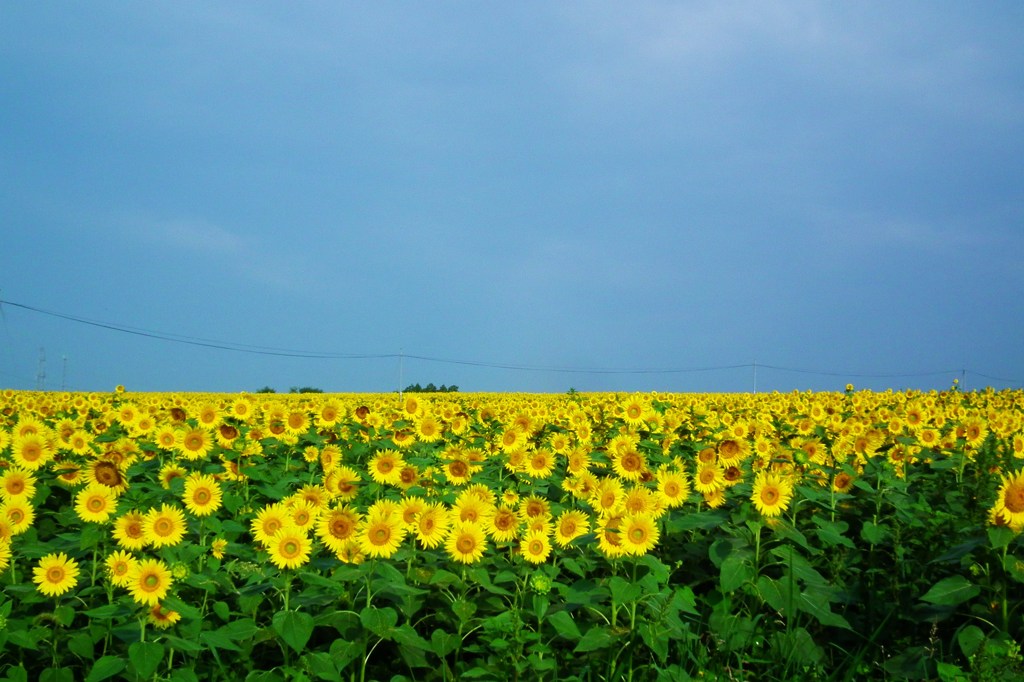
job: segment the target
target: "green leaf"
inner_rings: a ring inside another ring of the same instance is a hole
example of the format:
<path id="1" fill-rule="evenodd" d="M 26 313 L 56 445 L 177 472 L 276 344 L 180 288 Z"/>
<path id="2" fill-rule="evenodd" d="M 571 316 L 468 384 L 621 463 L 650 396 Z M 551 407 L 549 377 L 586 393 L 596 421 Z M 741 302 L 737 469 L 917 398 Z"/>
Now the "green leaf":
<path id="1" fill-rule="evenodd" d="M 822 625 L 842 628 L 852 630 L 852 628 L 846 619 L 842 615 L 831 612 L 831 607 L 828 601 L 817 593 L 803 592 L 797 596 L 796 606 L 802 611 L 816 618 Z"/>
<path id="2" fill-rule="evenodd" d="M 70 652 L 84 659 L 92 659 L 94 655 L 94 644 L 91 636 L 85 632 L 81 632 L 69 638 L 67 646 Z"/>
<path id="3" fill-rule="evenodd" d="M 455 633 L 448 633 L 440 629 L 435 629 L 431 636 L 431 643 L 433 652 L 438 656 L 443 658 L 457 649 L 460 643 L 460 639 Z"/>
<path id="4" fill-rule="evenodd" d="M 164 648 L 160 643 L 154 642 L 135 642 L 129 646 L 129 658 L 134 668 L 136 673 L 140 678 L 147 679 L 153 676 L 164 657 Z"/>
<path id="5" fill-rule="evenodd" d="M 218 601 L 213 604 L 212 610 L 220 619 L 226 622 L 230 620 L 230 608 L 226 602 Z"/>
<path id="6" fill-rule="evenodd" d="M 752 564 L 752 553 L 744 550 L 737 550 L 732 552 L 722 561 L 720 571 L 720 584 L 722 591 L 728 593 L 737 589 L 754 578 L 754 568 Z"/>
<path id="7" fill-rule="evenodd" d="M 398 619 L 398 615 L 396 611 L 389 607 L 380 608 L 373 606 L 367 606 L 360 613 L 360 621 L 364 627 L 383 639 L 391 639 L 393 635 L 393 631 Z"/>
<path id="8" fill-rule="evenodd" d="M 301 653 L 312 634 L 314 627 L 313 616 L 299 611 L 281 611 L 273 615 L 272 623 L 274 631 L 297 653 Z"/>
<path id="9" fill-rule="evenodd" d="M 616 638 L 607 629 L 598 626 L 592 628 L 586 632 L 575 648 L 573 652 L 583 653 L 602 649 L 612 645 Z"/>
<path id="10" fill-rule="evenodd" d="M 551 614 L 547 620 L 561 637 L 575 641 L 580 639 L 582 635 L 573 618 L 569 612 L 565 611 L 558 611 Z"/>
<path id="11" fill-rule="evenodd" d="M 75 612 L 73 607 L 68 605 L 63 605 L 58 607 L 54 611 L 54 617 L 57 623 L 67 628 L 72 622 L 74 618 Z"/>
<path id="12" fill-rule="evenodd" d="M 107 655 L 102 657 L 95 662 L 85 680 L 85 682 L 98 682 L 110 678 L 124 670 L 127 664 L 125 660 L 119 657 Z"/>
<path id="13" fill-rule="evenodd" d="M 978 595 L 982 591 L 980 587 L 971 583 L 961 575 L 957 575 L 944 579 L 933 585 L 921 599 L 932 604 L 948 606 L 954 606 L 969 600 Z"/>
<path id="14" fill-rule="evenodd" d="M 849 526 L 845 521 L 833 521 L 824 518 L 816 517 L 813 520 L 815 524 L 819 526 L 817 533 L 818 538 L 826 545 L 831 547 L 838 545 L 854 548 L 855 546 L 851 540 L 844 535 Z"/>
<path id="15" fill-rule="evenodd" d="M 1004 568 L 1008 575 L 1018 582 L 1024 582 L 1024 559 L 1009 554 L 1004 557 Z"/>
<path id="16" fill-rule="evenodd" d="M 43 670 L 39 678 L 39 682 L 74 682 L 74 674 L 71 668 L 48 668 Z"/>
<path id="17" fill-rule="evenodd" d="M 341 679 L 338 669 L 330 655 L 325 652 L 313 652 L 303 655 L 302 660 L 304 665 L 316 678 L 333 681 Z"/>
<path id="18" fill-rule="evenodd" d="M 222 630 L 206 631 L 202 631 L 199 635 L 199 641 L 205 646 L 212 649 L 223 649 L 231 651 L 240 651 L 241 649 L 233 640 L 230 635 Z"/>
<path id="19" fill-rule="evenodd" d="M 957 633 L 957 641 L 965 657 L 969 659 L 977 652 L 986 639 L 984 632 L 977 625 L 968 625 Z"/>
<path id="20" fill-rule="evenodd" d="M 867 521 L 862 526 L 860 536 L 867 542 L 872 545 L 876 545 L 882 543 L 889 534 L 888 529 L 882 525 Z"/>
<path id="21" fill-rule="evenodd" d="M 1005 526 L 992 526 L 987 529 L 988 537 L 993 549 L 1001 549 L 1009 545 L 1016 535 L 1013 530 Z"/>
<path id="22" fill-rule="evenodd" d="M 426 641 L 423 637 L 418 634 L 412 626 L 407 623 L 393 629 L 393 640 L 401 647 L 406 647 L 419 649 L 424 651 L 428 651 L 432 649 L 431 643 Z"/>
<path id="23" fill-rule="evenodd" d="M 790 579 L 785 574 L 781 580 L 775 580 L 763 575 L 757 581 L 758 591 L 767 604 L 785 618 L 790 619 L 793 615 L 792 610 L 794 606 L 790 584 Z"/>
<path id="24" fill-rule="evenodd" d="M 463 598 L 461 598 L 452 602 L 452 610 L 461 623 L 465 624 L 476 613 L 477 607 L 475 603 L 468 601 Z"/>
<path id="25" fill-rule="evenodd" d="M 609 582 L 609 586 L 613 601 L 618 604 L 628 604 L 637 601 L 642 595 L 642 589 L 638 584 L 632 583 L 619 576 L 613 576 Z"/>
<path id="26" fill-rule="evenodd" d="M 347 641 L 343 639 L 336 639 L 332 644 L 329 650 L 329 655 L 339 669 L 344 669 L 353 661 L 362 656 L 364 642 L 360 640 Z"/>

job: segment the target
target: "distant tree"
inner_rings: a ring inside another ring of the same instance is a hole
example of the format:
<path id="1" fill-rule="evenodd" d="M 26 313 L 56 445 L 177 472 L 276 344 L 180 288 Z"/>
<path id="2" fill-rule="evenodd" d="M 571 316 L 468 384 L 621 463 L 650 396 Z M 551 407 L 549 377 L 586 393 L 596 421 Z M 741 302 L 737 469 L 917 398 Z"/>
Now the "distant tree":
<path id="1" fill-rule="evenodd" d="M 294 386 L 289 389 L 289 393 L 295 394 L 310 393 L 323 393 L 323 390 L 318 388 L 306 386 L 300 387 L 296 387 Z"/>
<path id="2" fill-rule="evenodd" d="M 275 389 L 269 386 L 264 386 L 264 387 L 257 390 L 256 393 L 260 393 L 264 394 L 269 393 L 276 393 Z"/>
<path id="3" fill-rule="evenodd" d="M 422 386 L 418 383 L 414 383 L 406 387 L 403 392 L 409 393 L 430 392 L 458 392 L 459 388 L 457 385 L 453 385 L 447 386 L 443 384 L 439 387 L 435 386 L 433 383 L 429 383 L 425 386 Z"/>

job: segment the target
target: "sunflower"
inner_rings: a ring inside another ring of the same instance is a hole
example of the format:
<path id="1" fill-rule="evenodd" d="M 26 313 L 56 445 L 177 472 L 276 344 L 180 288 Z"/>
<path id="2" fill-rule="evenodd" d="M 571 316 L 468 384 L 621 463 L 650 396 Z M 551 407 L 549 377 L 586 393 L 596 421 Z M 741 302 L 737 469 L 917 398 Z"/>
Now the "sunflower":
<path id="1" fill-rule="evenodd" d="M 156 559 L 145 559 L 138 562 L 129 575 L 127 586 L 136 602 L 149 606 L 153 606 L 166 596 L 173 581 L 172 573 L 163 561 Z"/>
<path id="2" fill-rule="evenodd" d="M 344 502 L 352 500 L 358 493 L 358 483 L 362 480 L 357 472 L 353 469 L 347 466 L 342 465 L 330 472 L 324 480 L 324 488 L 337 499 Z"/>
<path id="3" fill-rule="evenodd" d="M 201 459 L 207 456 L 214 445 L 214 439 L 210 431 L 204 428 L 197 427 L 184 431 L 178 444 L 178 448 L 182 456 L 187 460 L 193 461 Z"/>
<path id="4" fill-rule="evenodd" d="M 49 554 L 41 558 L 38 564 L 33 570 L 33 580 L 36 584 L 39 592 L 47 596 L 59 596 L 76 586 L 79 569 L 74 559 L 68 558 L 66 554 L 62 552 Z"/>
<path id="5" fill-rule="evenodd" d="M 726 484 L 723 468 L 715 461 L 701 463 L 698 467 L 694 479 L 693 486 L 697 492 L 705 495 L 725 488 Z"/>
<path id="6" fill-rule="evenodd" d="M 626 554 L 626 550 L 624 546 L 620 533 L 620 529 L 623 518 L 621 515 L 617 515 L 602 517 L 597 532 L 599 550 L 608 558 L 617 558 Z"/>
<path id="7" fill-rule="evenodd" d="M 186 477 L 183 501 L 186 508 L 195 516 L 207 516 L 220 508 L 222 501 L 222 490 L 214 477 L 207 474 L 193 473 Z"/>
<path id="8" fill-rule="evenodd" d="M 772 517 L 777 516 L 786 511 L 793 496 L 793 487 L 789 479 L 777 473 L 762 471 L 757 476 L 754 483 L 751 499 L 758 510 L 764 517 Z"/>
<path id="9" fill-rule="evenodd" d="M 533 564 L 540 564 L 547 560 L 551 552 L 552 546 L 549 538 L 545 533 L 538 531 L 531 531 L 523 540 L 520 545 L 521 554 L 526 561 Z"/>
<path id="10" fill-rule="evenodd" d="M 119 495 L 129 487 L 120 465 L 112 459 L 112 454 L 107 454 L 103 458 L 91 460 L 86 466 L 83 473 L 87 481 L 91 483 L 100 484 L 110 489 L 115 495 Z M 119 455 L 115 455 L 119 459 Z"/>
<path id="11" fill-rule="evenodd" d="M 0 571 L 5 570 L 9 565 L 12 554 L 9 539 L 0 539 Z"/>
<path id="12" fill-rule="evenodd" d="M 144 521 L 144 532 L 147 543 L 156 548 L 168 546 L 174 546 L 180 543 L 184 536 L 186 528 L 185 513 L 179 508 L 164 503 L 160 509 L 152 509 L 145 514 Z"/>
<path id="13" fill-rule="evenodd" d="M 82 429 L 77 429 L 68 437 L 68 444 L 72 452 L 76 455 L 83 456 L 92 454 L 92 450 L 91 446 L 93 441 L 93 435 Z"/>
<path id="14" fill-rule="evenodd" d="M 626 553 L 637 556 L 647 553 L 656 545 L 659 539 L 659 530 L 651 514 L 641 513 L 629 515 L 624 518 L 620 531 L 620 538 L 622 547 Z"/>
<path id="15" fill-rule="evenodd" d="M 461 458 L 454 458 L 444 464 L 441 468 L 445 477 L 450 484 L 458 486 L 463 485 L 469 482 L 474 472 L 468 462 Z"/>
<path id="16" fill-rule="evenodd" d="M 561 547 L 566 547 L 575 539 L 589 532 L 589 518 L 584 512 L 577 510 L 565 510 L 555 519 L 554 536 L 555 542 Z"/>
<path id="17" fill-rule="evenodd" d="M 35 478 L 31 472 L 16 468 L 9 469 L 0 476 L 0 498 L 6 501 L 15 498 L 31 499 L 35 493 Z"/>
<path id="18" fill-rule="evenodd" d="M 630 426 L 638 427 L 643 425 L 648 408 L 644 400 L 635 395 L 620 405 L 622 419 Z"/>
<path id="19" fill-rule="evenodd" d="M 437 441 L 441 439 L 443 434 L 443 424 L 437 418 L 430 414 L 425 414 L 415 422 L 416 437 L 419 441 L 428 443 Z"/>
<path id="20" fill-rule="evenodd" d="M 136 567 L 137 559 L 131 554 L 121 550 L 112 552 L 106 559 L 105 564 L 111 581 L 115 586 L 124 587 L 128 587 L 131 579 L 131 572 Z"/>
<path id="21" fill-rule="evenodd" d="M 442 542 L 448 531 L 450 524 L 450 514 L 447 508 L 441 503 L 432 503 L 419 513 L 415 528 L 416 537 L 421 546 L 427 549 L 434 549 Z"/>
<path id="22" fill-rule="evenodd" d="M 14 438 L 11 448 L 11 454 L 14 461 L 20 468 L 35 471 L 39 469 L 52 459 L 54 452 L 52 445 L 41 433 L 29 433 Z"/>
<path id="23" fill-rule="evenodd" d="M 316 524 L 316 534 L 328 549 L 336 553 L 342 549 L 347 541 L 354 537 L 360 521 L 359 513 L 346 505 L 338 508 L 332 509 L 321 515 Z"/>
<path id="24" fill-rule="evenodd" d="M 79 518 L 86 522 L 101 523 L 106 522 L 114 511 L 116 506 L 116 498 L 111 488 L 99 483 L 91 483 L 77 493 L 76 498 L 75 511 Z"/>
<path id="25" fill-rule="evenodd" d="M 170 489 L 172 481 L 178 478 L 183 478 L 187 475 L 185 469 L 175 463 L 170 463 L 161 468 L 158 475 L 161 485 L 165 489 Z"/>
<path id="26" fill-rule="evenodd" d="M 264 507 L 250 523 L 250 529 L 255 540 L 265 546 L 269 543 L 274 535 L 285 526 L 293 523 L 291 516 L 287 508 L 281 503 L 274 503 Z"/>
<path id="27" fill-rule="evenodd" d="M 537 518 L 549 518 L 551 515 L 551 510 L 550 503 L 545 499 L 537 495 L 531 495 L 520 501 L 518 508 L 518 514 L 525 520 Z"/>
<path id="28" fill-rule="evenodd" d="M 116 518 L 112 533 L 114 538 L 121 547 L 128 550 L 138 550 L 146 546 L 147 542 L 145 531 L 145 516 L 134 509 Z"/>
<path id="29" fill-rule="evenodd" d="M 555 459 L 552 451 L 544 449 L 532 451 L 526 460 L 525 465 L 525 471 L 528 476 L 535 479 L 546 479 L 551 475 L 554 469 Z"/>
<path id="30" fill-rule="evenodd" d="M 476 563 L 482 558 L 487 545 L 486 536 L 483 528 L 480 524 L 472 522 L 458 522 L 453 526 L 445 542 L 445 548 L 449 556 L 456 561 L 466 564 Z"/>
<path id="31" fill-rule="evenodd" d="M 665 506 L 672 508 L 678 507 L 685 503 L 690 493 L 690 485 L 685 472 L 662 469 L 657 476 L 657 491 Z"/>
<path id="32" fill-rule="evenodd" d="M 212 556 L 217 559 L 223 559 L 229 542 L 223 538 L 217 538 L 212 541 L 210 551 Z"/>
<path id="33" fill-rule="evenodd" d="M 401 455 L 398 451 L 384 449 L 378 452 L 369 460 L 367 467 L 371 477 L 377 484 L 397 485 L 400 481 L 401 470 L 406 465 Z"/>
<path id="34" fill-rule="evenodd" d="M 591 506 L 602 516 L 611 516 L 621 511 L 625 492 L 622 483 L 617 479 L 608 477 L 600 480 L 590 497 Z"/>
<path id="35" fill-rule="evenodd" d="M 995 502 L 991 510 L 991 514 L 1000 518 L 1011 528 L 1018 529 L 1024 525 L 1024 469 L 1008 474 L 1001 474 L 1001 485 Z"/>
<path id="36" fill-rule="evenodd" d="M 410 531 L 414 529 L 416 519 L 421 512 L 426 509 L 427 503 L 423 498 L 416 496 L 409 496 L 403 498 L 400 503 L 402 518 L 407 530 Z"/>
<path id="37" fill-rule="evenodd" d="M 493 514 L 495 509 L 494 505 L 481 500 L 478 496 L 464 493 L 457 498 L 452 508 L 452 516 L 458 521 L 479 523 L 485 525 Z"/>
<path id="38" fill-rule="evenodd" d="M 633 481 L 639 481 L 647 470 L 647 466 L 646 457 L 634 448 L 630 448 L 616 455 L 612 460 L 613 469 L 618 477 L 624 480 Z"/>
<path id="39" fill-rule="evenodd" d="M 516 539 L 519 534 L 520 519 L 515 510 L 505 505 L 501 505 L 496 508 L 487 525 L 486 529 L 491 538 L 496 542 L 509 542 Z"/>
<path id="40" fill-rule="evenodd" d="M 292 569 L 300 567 L 309 561 L 312 545 L 304 530 L 295 526 L 286 526 L 273 535 L 267 547 L 271 560 L 279 569 Z"/>
<path id="41" fill-rule="evenodd" d="M 407 532 L 400 515 L 369 514 L 363 521 L 358 532 L 358 537 L 362 551 L 369 557 L 389 558 L 396 553 Z"/>
<path id="42" fill-rule="evenodd" d="M 590 455 L 588 449 L 584 447 L 577 447 L 568 453 L 567 458 L 567 463 L 566 467 L 569 474 L 578 475 L 588 470 L 591 463 Z"/>
<path id="43" fill-rule="evenodd" d="M 22 498 L 15 498 L 0 504 L 0 516 L 9 524 L 12 535 L 18 535 L 28 530 L 32 525 L 35 519 L 35 511 L 33 506 L 26 500 Z"/>
<path id="44" fill-rule="evenodd" d="M 158 629 L 164 630 L 169 628 L 181 620 L 181 616 L 179 612 L 169 609 L 165 609 L 158 602 L 151 606 L 147 615 L 147 621 L 152 625 Z"/>
<path id="45" fill-rule="evenodd" d="M 524 432 L 515 428 L 509 428 L 502 433 L 499 440 L 499 444 L 502 451 L 506 453 L 511 453 L 518 450 L 521 450 L 528 440 L 528 435 Z"/>

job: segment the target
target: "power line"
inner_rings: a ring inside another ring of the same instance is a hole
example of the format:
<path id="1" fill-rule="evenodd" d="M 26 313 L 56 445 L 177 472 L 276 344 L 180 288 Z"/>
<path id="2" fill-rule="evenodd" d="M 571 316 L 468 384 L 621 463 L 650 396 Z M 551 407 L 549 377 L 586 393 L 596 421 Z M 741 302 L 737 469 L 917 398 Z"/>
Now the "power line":
<path id="1" fill-rule="evenodd" d="M 962 369 L 909 373 L 871 373 L 826 371 L 778 366 L 756 362 L 702 367 L 676 368 L 567 367 L 501 363 L 437 357 L 404 353 L 385 353 L 367 354 L 314 351 L 255 345 L 157 331 L 85 318 L 80 316 L 42 309 L 37 307 L 0 299 L 0 315 L 4 304 L 36 313 L 90 326 L 151 339 L 220 350 L 258 355 L 312 359 L 398 359 L 401 365 L 406 358 L 444 364 L 521 371 L 608 375 L 621 374 L 645 375 L 650 374 L 685 374 L 753 368 L 755 373 L 760 368 L 786 372 L 846 378 L 871 378 L 880 379 L 929 377 L 961 373 Z M 1017 385 L 1024 382 L 972 372 L 980 377 Z"/>

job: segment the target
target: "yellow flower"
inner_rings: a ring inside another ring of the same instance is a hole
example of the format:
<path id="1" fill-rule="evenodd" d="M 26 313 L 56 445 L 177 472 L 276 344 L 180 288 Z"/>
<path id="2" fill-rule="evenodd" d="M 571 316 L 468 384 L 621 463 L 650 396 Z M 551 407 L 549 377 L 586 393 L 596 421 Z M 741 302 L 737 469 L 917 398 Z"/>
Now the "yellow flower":
<path id="1" fill-rule="evenodd" d="M 117 586 L 122 587 L 128 587 L 131 580 L 131 575 L 137 564 L 137 559 L 131 554 L 122 550 L 118 550 L 109 554 L 105 561 L 105 565 L 109 574 L 112 583 Z"/>
<path id="2" fill-rule="evenodd" d="M 316 534 L 328 549 L 336 553 L 342 550 L 346 542 L 355 536 L 360 520 L 360 516 L 357 511 L 347 506 L 328 510 L 317 519 Z"/>
<path id="3" fill-rule="evenodd" d="M 35 492 L 35 478 L 30 472 L 16 468 L 9 469 L 0 476 L 0 497 L 5 501 L 15 498 L 31 499 Z"/>
<path id="4" fill-rule="evenodd" d="M 432 503 L 419 513 L 415 527 L 416 537 L 421 546 L 427 549 L 432 549 L 437 547 L 445 537 L 448 531 L 450 523 L 450 515 L 448 509 L 441 503 Z"/>
<path id="5" fill-rule="evenodd" d="M 378 557 L 389 558 L 397 551 L 406 533 L 404 523 L 400 515 L 386 515 L 382 513 L 371 514 L 363 520 L 358 536 L 362 552 L 372 558 Z"/>
<path id="6" fill-rule="evenodd" d="M 486 535 L 480 524 L 472 522 L 458 522 L 451 530 L 446 540 L 445 547 L 449 556 L 456 561 L 467 564 L 475 563 L 481 559 L 486 548 Z"/>
<path id="7" fill-rule="evenodd" d="M 780 474 L 764 471 L 757 475 L 754 484 L 751 499 L 757 509 L 763 516 L 772 517 L 782 514 L 788 507 L 793 494 L 792 484 L 789 479 Z"/>
<path id="8" fill-rule="evenodd" d="M 559 546 L 564 547 L 568 546 L 573 540 L 589 532 L 589 518 L 584 512 L 577 510 L 566 510 L 559 515 L 555 521 L 554 534 L 555 541 Z"/>
<path id="9" fill-rule="evenodd" d="M 290 513 L 282 503 L 275 503 L 265 506 L 250 523 L 251 531 L 255 540 L 266 546 L 275 534 L 284 527 L 293 523 Z"/>
<path id="10" fill-rule="evenodd" d="M 521 543 L 520 547 L 523 558 L 528 562 L 534 564 L 539 564 L 546 561 L 551 552 L 551 542 L 547 535 L 541 531 L 531 531 L 526 536 Z"/>
<path id="11" fill-rule="evenodd" d="M 185 534 L 186 524 L 184 513 L 179 508 L 165 504 L 159 510 L 154 508 L 147 512 L 144 518 L 144 530 L 146 542 L 156 548 L 175 546 L 181 542 Z"/>
<path id="12" fill-rule="evenodd" d="M 137 550 L 146 546 L 147 542 L 145 534 L 145 517 L 137 511 L 132 510 L 117 518 L 114 523 L 113 536 L 120 546 L 128 550 Z"/>
<path id="13" fill-rule="evenodd" d="M 368 463 L 368 471 L 372 479 L 379 484 L 396 485 L 400 482 L 401 471 L 405 464 L 400 453 L 392 450 L 382 450 L 375 454 Z"/>
<path id="14" fill-rule="evenodd" d="M 690 493 L 690 485 L 685 472 L 662 469 L 657 476 L 657 488 L 659 496 L 667 507 L 678 507 L 685 503 Z"/>
<path id="15" fill-rule="evenodd" d="M 12 535 L 18 535 L 28 530 L 34 521 L 35 517 L 34 507 L 26 500 L 22 498 L 14 498 L 0 505 L 0 516 L 9 524 Z"/>
<path id="16" fill-rule="evenodd" d="M 647 470 L 647 466 L 646 457 L 634 448 L 630 448 L 613 457 L 612 461 L 613 469 L 619 478 L 630 481 L 639 481 Z"/>
<path id="17" fill-rule="evenodd" d="M 995 502 L 991 510 L 991 515 L 996 516 L 1013 529 L 1018 531 L 1024 524 L 1024 469 L 1008 474 L 1001 474 L 1002 482 Z"/>
<path id="18" fill-rule="evenodd" d="M 517 538 L 519 534 L 520 519 L 516 511 L 503 505 L 496 508 L 487 525 L 487 531 L 493 540 L 497 542 L 509 542 Z"/>
<path id="19" fill-rule="evenodd" d="M 225 551 L 229 542 L 222 538 L 217 538 L 212 541 L 210 550 L 213 557 L 217 559 L 223 559 L 225 555 Z"/>
<path id="20" fill-rule="evenodd" d="M 52 459 L 54 452 L 52 445 L 41 433 L 29 433 L 22 436 L 15 437 L 11 446 L 11 454 L 16 464 L 23 469 L 35 471 L 39 469 Z"/>
<path id="21" fill-rule="evenodd" d="M 33 570 L 34 576 L 33 580 L 36 584 L 39 592 L 47 596 L 60 596 L 77 585 L 77 578 L 79 571 L 77 563 L 72 559 L 68 558 L 65 553 L 51 553 L 41 558 L 38 564 Z"/>
<path id="22" fill-rule="evenodd" d="M 647 553 L 656 545 L 659 539 L 659 530 L 651 515 L 644 513 L 625 516 L 620 531 L 620 538 L 622 546 L 626 553 L 638 556 Z"/>
<path id="23" fill-rule="evenodd" d="M 276 533 L 268 544 L 268 551 L 272 562 L 280 569 L 293 569 L 303 565 L 309 561 L 311 548 L 311 543 L 304 530 L 295 526 L 286 526 Z"/>
<path id="24" fill-rule="evenodd" d="M 182 433 L 180 442 L 177 444 L 180 453 L 185 459 L 193 461 L 201 459 L 207 456 L 214 444 L 214 439 L 209 430 L 202 428 L 192 428 Z"/>
<path id="25" fill-rule="evenodd" d="M 136 602 L 149 606 L 153 606 L 166 596 L 173 581 L 171 573 L 165 563 L 156 559 L 146 559 L 138 562 L 129 575 L 127 586 Z"/>
<path id="26" fill-rule="evenodd" d="M 222 491 L 217 481 L 213 476 L 206 474 L 192 473 L 186 479 L 184 490 L 184 505 L 194 516 L 207 516 L 220 508 L 222 501 Z"/>
<path id="27" fill-rule="evenodd" d="M 165 610 L 159 603 L 155 603 L 151 607 L 148 613 L 147 619 L 149 623 L 161 630 L 169 628 L 180 621 L 181 617 L 179 612 L 169 609 Z"/>
<path id="28" fill-rule="evenodd" d="M 78 517 L 87 522 L 100 523 L 106 522 L 114 511 L 116 506 L 116 499 L 111 488 L 99 483 L 91 483 L 76 494 L 75 510 Z"/>

